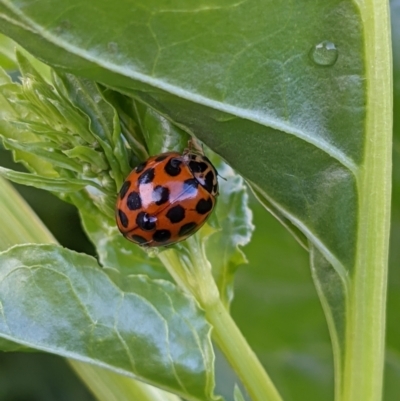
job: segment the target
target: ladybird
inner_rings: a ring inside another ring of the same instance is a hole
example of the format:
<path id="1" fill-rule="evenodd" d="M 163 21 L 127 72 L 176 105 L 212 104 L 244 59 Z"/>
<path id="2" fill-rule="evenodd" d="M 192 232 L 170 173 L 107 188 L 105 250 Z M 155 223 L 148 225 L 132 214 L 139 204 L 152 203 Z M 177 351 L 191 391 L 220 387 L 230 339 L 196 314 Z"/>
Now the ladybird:
<path id="1" fill-rule="evenodd" d="M 121 188 L 117 199 L 116 210 L 116 220 L 118 228 L 127 239 L 143 247 L 151 247 L 164 246 L 176 243 L 185 239 L 200 229 L 211 213 L 215 205 L 218 194 L 218 182 L 216 169 L 207 157 L 200 151 L 193 152 L 188 148 L 183 153 L 169 152 L 153 156 L 133 169 L 126 179 Z"/>

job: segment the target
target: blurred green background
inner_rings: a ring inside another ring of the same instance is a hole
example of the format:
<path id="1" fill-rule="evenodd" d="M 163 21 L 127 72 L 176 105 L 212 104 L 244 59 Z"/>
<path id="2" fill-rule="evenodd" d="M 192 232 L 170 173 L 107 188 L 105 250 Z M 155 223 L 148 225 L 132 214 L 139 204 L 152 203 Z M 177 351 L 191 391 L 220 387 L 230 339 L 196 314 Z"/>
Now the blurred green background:
<path id="1" fill-rule="evenodd" d="M 268 214 L 253 198 L 251 202 L 256 228 L 252 242 L 245 249 L 249 261 L 248 265 L 241 267 L 236 278 L 236 295 L 232 307 L 233 316 L 251 345 L 267 368 L 285 399 L 303 401 L 302 394 L 308 394 L 307 400 L 333 400 L 333 372 L 330 342 L 325 320 L 311 279 L 307 254 L 275 219 Z M 0 401 L 80 401 L 93 400 L 92 396 L 71 370 L 63 359 L 51 355 L 36 353 L 0 353 Z M 398 316 L 400 305 L 400 249 L 398 245 L 400 241 L 400 0 L 391 1 L 394 72 L 394 161 L 392 227 L 388 300 L 387 358 L 385 384 L 385 401 L 398 401 L 400 390 L 400 320 Z M 48 193 L 31 188 L 15 186 L 62 245 L 80 252 L 94 254 L 94 250 L 81 230 L 79 218 L 74 208 Z M 217 357 L 217 388 L 224 395 L 230 396 L 232 377 L 224 361 Z M 11 155 L 0 148 L 0 165 L 21 169 L 13 164 Z"/>

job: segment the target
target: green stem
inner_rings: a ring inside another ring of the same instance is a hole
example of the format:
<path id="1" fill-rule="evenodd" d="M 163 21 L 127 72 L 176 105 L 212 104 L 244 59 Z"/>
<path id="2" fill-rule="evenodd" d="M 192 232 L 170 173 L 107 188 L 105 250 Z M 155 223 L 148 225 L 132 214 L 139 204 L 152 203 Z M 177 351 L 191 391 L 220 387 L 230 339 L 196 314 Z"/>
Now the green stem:
<path id="1" fill-rule="evenodd" d="M 357 243 L 357 258 L 350 291 L 348 310 L 348 321 L 346 335 L 346 347 L 342 401 L 381 401 L 384 363 L 385 314 L 390 214 L 391 182 L 392 95 L 391 50 L 390 33 L 389 2 L 380 0 L 358 0 L 365 36 L 365 58 L 367 90 L 367 100 L 366 133 L 364 163 L 360 170 L 359 179 L 359 227 Z"/>
<path id="2" fill-rule="evenodd" d="M 206 313 L 207 318 L 213 327 L 213 338 L 226 357 L 246 388 L 253 401 L 281 401 L 282 399 L 263 367 L 238 328 L 230 315 L 220 300 L 207 308 Z"/>
<path id="3" fill-rule="evenodd" d="M 278 401 L 282 400 L 276 388 L 234 321 L 220 299 L 217 287 L 211 272 L 211 267 L 206 257 L 201 241 L 197 235 L 187 239 L 179 252 L 173 249 L 161 252 L 158 256 L 177 283 L 182 289 L 191 293 L 196 299 L 204 310 L 208 321 L 213 327 L 212 335 L 216 343 L 221 350 L 254 401 Z M 188 258 L 183 257 L 188 254 Z"/>

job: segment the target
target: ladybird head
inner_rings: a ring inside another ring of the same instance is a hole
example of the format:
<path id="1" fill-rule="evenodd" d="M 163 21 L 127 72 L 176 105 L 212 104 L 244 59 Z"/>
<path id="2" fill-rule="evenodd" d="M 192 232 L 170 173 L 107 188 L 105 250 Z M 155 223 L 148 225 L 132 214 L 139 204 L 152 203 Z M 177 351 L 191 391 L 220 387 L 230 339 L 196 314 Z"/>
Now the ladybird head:
<path id="1" fill-rule="evenodd" d="M 215 168 L 211 162 L 206 156 L 197 154 L 191 154 L 189 157 L 188 166 L 195 179 L 213 196 L 218 196 L 218 185 L 217 172 Z"/>

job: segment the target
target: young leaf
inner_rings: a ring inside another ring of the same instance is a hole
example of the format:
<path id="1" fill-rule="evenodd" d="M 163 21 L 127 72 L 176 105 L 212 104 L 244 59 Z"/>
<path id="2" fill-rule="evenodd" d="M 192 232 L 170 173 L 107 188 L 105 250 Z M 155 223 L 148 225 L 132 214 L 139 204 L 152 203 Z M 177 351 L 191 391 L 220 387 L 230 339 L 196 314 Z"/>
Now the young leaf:
<path id="1" fill-rule="evenodd" d="M 122 141 L 118 117 L 114 108 L 104 99 L 102 94 L 98 87 L 94 82 L 87 80 L 78 78 L 70 74 L 55 76 L 55 82 L 62 92 L 61 81 L 65 88 L 66 95 L 71 102 L 82 112 L 86 114 L 90 122 L 90 130 L 102 148 L 111 169 L 118 188 L 122 185 L 123 179 L 130 171 L 126 153 L 124 154 L 121 149 L 124 147 Z M 117 149 L 119 158 L 115 158 L 113 148 Z"/>
<path id="2" fill-rule="evenodd" d="M 83 146 L 77 146 L 71 149 L 62 151 L 70 158 L 76 158 L 84 162 L 88 162 L 91 165 L 96 166 L 96 170 L 95 173 L 99 173 L 100 171 L 108 169 L 108 165 L 104 159 L 103 154 L 100 153 L 91 148 Z"/>
<path id="3" fill-rule="evenodd" d="M 157 111 L 144 104 L 137 102 L 133 99 L 126 98 L 125 102 L 135 102 L 136 106 L 135 108 L 136 114 L 135 116 L 138 122 L 148 148 L 150 155 L 161 153 L 168 151 L 181 151 L 188 146 L 189 136 Z"/>
<path id="4" fill-rule="evenodd" d="M 102 189 L 95 182 L 84 180 L 69 178 L 52 178 L 26 173 L 14 171 L 0 166 L 0 176 L 8 179 L 11 181 L 19 184 L 31 186 L 53 192 L 73 192 L 78 191 L 88 186 L 93 186 Z"/>
<path id="5" fill-rule="evenodd" d="M 75 161 L 71 158 L 65 156 L 59 151 L 53 147 L 54 145 L 49 142 L 45 143 L 41 142 L 21 142 L 11 139 L 1 138 L 3 142 L 6 149 L 15 150 L 19 150 L 28 153 L 34 154 L 41 159 L 58 168 L 69 170 L 79 173 L 83 173 L 83 166 Z"/>
<path id="6" fill-rule="evenodd" d="M 183 294 L 170 282 L 149 279 L 145 276 L 130 276 L 129 281 L 124 280 L 124 288 L 118 288 L 100 268 L 94 258 L 67 250 L 55 245 L 24 245 L 14 247 L 0 254 L 0 336 L 23 345 L 106 367 L 116 372 L 122 373 L 176 393 L 190 400 L 215 400 L 213 393 L 213 354 L 209 336 L 211 327 L 206 323 L 203 313 L 189 297 Z"/>
<path id="7" fill-rule="evenodd" d="M 213 233 L 205 244 L 207 257 L 213 267 L 213 274 L 220 292 L 220 296 L 225 305 L 229 305 L 233 298 L 233 281 L 236 270 L 241 265 L 247 263 L 246 256 L 240 247 L 244 246 L 250 241 L 252 232 L 254 228 L 252 221 L 252 213 L 248 206 L 248 198 L 247 189 L 242 178 L 238 175 L 228 166 L 223 162 L 215 164 L 219 175 L 219 194 L 216 209 L 212 218 L 217 221 L 220 229 Z"/>

